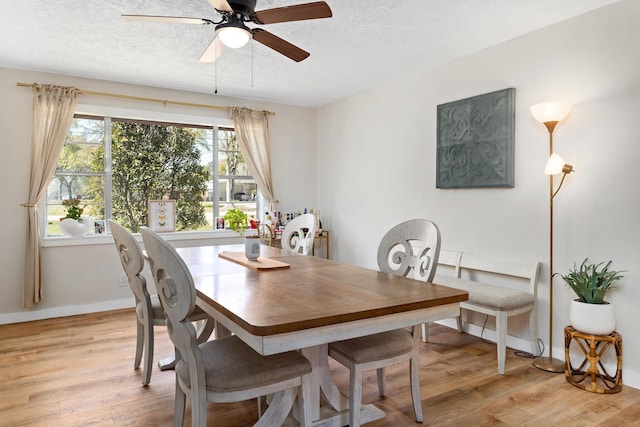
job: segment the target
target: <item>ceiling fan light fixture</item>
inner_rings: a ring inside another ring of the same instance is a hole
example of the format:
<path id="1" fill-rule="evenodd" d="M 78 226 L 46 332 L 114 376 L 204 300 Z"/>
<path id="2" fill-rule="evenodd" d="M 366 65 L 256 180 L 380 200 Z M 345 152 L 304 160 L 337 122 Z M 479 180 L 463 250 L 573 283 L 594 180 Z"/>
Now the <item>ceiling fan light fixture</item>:
<path id="1" fill-rule="evenodd" d="M 210 5 L 216 10 L 217 16 L 215 20 L 204 18 L 193 18 L 174 16 L 134 15 L 122 14 L 123 18 L 128 21 L 139 22 L 156 22 L 188 24 L 206 24 L 215 26 L 215 36 L 198 59 L 199 62 L 214 62 L 226 47 L 236 49 L 244 47 L 251 39 L 285 56 L 296 62 L 306 59 L 310 54 L 297 46 L 263 29 L 247 27 L 246 23 L 257 24 L 261 25 L 287 22 L 312 20 L 333 17 L 332 12 L 326 1 L 314 1 L 307 3 L 255 11 L 256 0 L 208 0 Z"/>
<path id="2" fill-rule="evenodd" d="M 225 46 L 231 48 L 240 48 L 246 45 L 252 37 L 250 32 L 245 28 L 239 26 L 231 25 L 223 25 L 218 26 L 216 30 L 216 35 Z"/>

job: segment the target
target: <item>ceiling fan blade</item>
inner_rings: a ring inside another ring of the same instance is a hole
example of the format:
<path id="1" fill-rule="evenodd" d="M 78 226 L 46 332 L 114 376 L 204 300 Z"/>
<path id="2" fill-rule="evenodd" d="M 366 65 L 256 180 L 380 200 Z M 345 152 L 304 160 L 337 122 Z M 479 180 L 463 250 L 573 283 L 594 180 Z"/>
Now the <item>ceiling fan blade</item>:
<path id="1" fill-rule="evenodd" d="M 226 0 L 208 0 L 209 4 L 216 9 L 222 11 L 231 12 L 232 14 L 233 10 Z"/>
<path id="2" fill-rule="evenodd" d="M 202 63 L 209 62 L 215 62 L 219 56 L 220 56 L 224 49 L 224 44 L 220 41 L 217 35 L 210 43 L 201 55 L 198 61 Z"/>
<path id="3" fill-rule="evenodd" d="M 178 17 L 166 16 L 137 15 L 124 15 L 123 13 L 122 18 L 125 20 L 131 22 L 154 22 L 171 23 L 190 24 L 205 25 L 209 24 L 213 24 L 213 21 L 207 19 L 201 18 Z"/>
<path id="4" fill-rule="evenodd" d="M 267 31 L 260 29 L 253 29 L 252 31 L 254 40 L 284 55 L 297 62 L 299 62 L 307 58 L 310 54 L 302 49 Z"/>
<path id="5" fill-rule="evenodd" d="M 252 18 L 254 18 L 254 22 L 262 24 L 268 24 L 304 20 L 332 17 L 332 11 L 325 1 L 316 2 L 276 8 L 257 11 L 252 14 Z"/>

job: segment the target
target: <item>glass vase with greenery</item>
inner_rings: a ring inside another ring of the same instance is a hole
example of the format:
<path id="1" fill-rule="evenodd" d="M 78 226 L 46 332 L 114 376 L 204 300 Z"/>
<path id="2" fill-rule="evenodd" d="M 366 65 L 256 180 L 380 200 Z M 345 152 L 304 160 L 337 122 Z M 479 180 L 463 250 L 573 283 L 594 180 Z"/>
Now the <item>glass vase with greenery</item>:
<path id="1" fill-rule="evenodd" d="M 225 223 L 229 224 L 229 228 L 234 231 L 238 232 L 240 235 L 244 235 L 244 231 L 248 226 L 248 216 L 245 212 L 238 208 L 232 208 L 227 211 L 224 217 Z"/>

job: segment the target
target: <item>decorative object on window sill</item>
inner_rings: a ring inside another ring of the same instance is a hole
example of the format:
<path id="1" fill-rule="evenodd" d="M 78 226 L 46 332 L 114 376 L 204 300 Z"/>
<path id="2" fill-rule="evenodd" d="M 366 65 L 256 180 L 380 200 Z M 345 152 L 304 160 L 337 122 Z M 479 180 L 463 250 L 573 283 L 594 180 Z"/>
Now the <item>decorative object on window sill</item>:
<path id="1" fill-rule="evenodd" d="M 224 230 L 225 228 L 225 221 L 224 217 L 217 217 L 215 218 L 216 230 Z"/>
<path id="2" fill-rule="evenodd" d="M 151 230 L 158 232 L 171 232 L 176 230 L 176 200 L 149 200 L 148 205 L 148 225 Z"/>
<path id="3" fill-rule="evenodd" d="M 103 220 L 94 220 L 94 231 L 96 235 L 100 234 L 104 234 L 106 230 L 105 225 L 105 221 Z"/>
<path id="4" fill-rule="evenodd" d="M 498 91 L 440 105 L 437 108 L 437 149 L 436 188 L 472 188 L 495 187 L 514 187 L 515 99 L 515 88 L 509 88 Z"/>
<path id="5" fill-rule="evenodd" d="M 60 224 L 60 230 L 66 235 L 74 237 L 79 237 L 84 236 L 94 229 L 94 222 L 91 217 L 86 215 L 82 215 L 78 220 L 71 218 L 62 218 Z"/>
<path id="6" fill-rule="evenodd" d="M 530 110 L 534 118 L 545 125 L 549 134 L 549 159 L 546 164 L 544 173 L 549 176 L 549 231 L 549 344 L 549 357 L 541 356 L 533 360 L 533 366 L 542 370 L 554 373 L 561 373 L 565 372 L 565 362 L 553 358 L 553 228 L 553 200 L 560 189 L 567 174 L 573 172 L 572 166 L 564 164 L 564 160 L 560 156 L 555 154 L 553 150 L 553 132 L 557 124 L 568 116 L 571 110 L 571 105 L 564 102 L 544 102 L 532 106 Z M 554 192 L 554 175 L 563 172 L 563 174 L 560 184 Z"/>
<path id="7" fill-rule="evenodd" d="M 594 335 L 610 335 L 615 329 L 615 315 L 613 307 L 605 298 L 615 287 L 615 282 L 622 278 L 621 271 L 609 271 L 610 261 L 600 270 L 598 270 L 603 263 L 595 264 L 588 264 L 586 258 L 578 268 L 575 264 L 573 269 L 566 275 L 560 275 L 579 298 L 571 301 L 570 312 L 570 319 L 571 325 L 576 331 Z"/>

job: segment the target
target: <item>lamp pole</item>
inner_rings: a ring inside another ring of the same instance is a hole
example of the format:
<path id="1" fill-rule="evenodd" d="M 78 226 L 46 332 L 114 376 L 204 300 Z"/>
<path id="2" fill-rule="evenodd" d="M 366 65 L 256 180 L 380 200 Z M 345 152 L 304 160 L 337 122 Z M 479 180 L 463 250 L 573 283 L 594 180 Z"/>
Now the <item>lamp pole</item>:
<path id="1" fill-rule="evenodd" d="M 537 368 L 554 373 L 561 373 L 565 371 L 565 362 L 553 358 L 553 270 L 553 241 L 554 217 L 553 213 L 554 183 L 553 175 L 549 175 L 549 224 L 550 229 L 549 236 L 549 323 L 549 357 L 540 356 L 533 361 L 533 365 Z M 549 121 L 544 123 L 549 132 L 549 156 L 553 155 L 553 130 L 559 121 Z"/>

